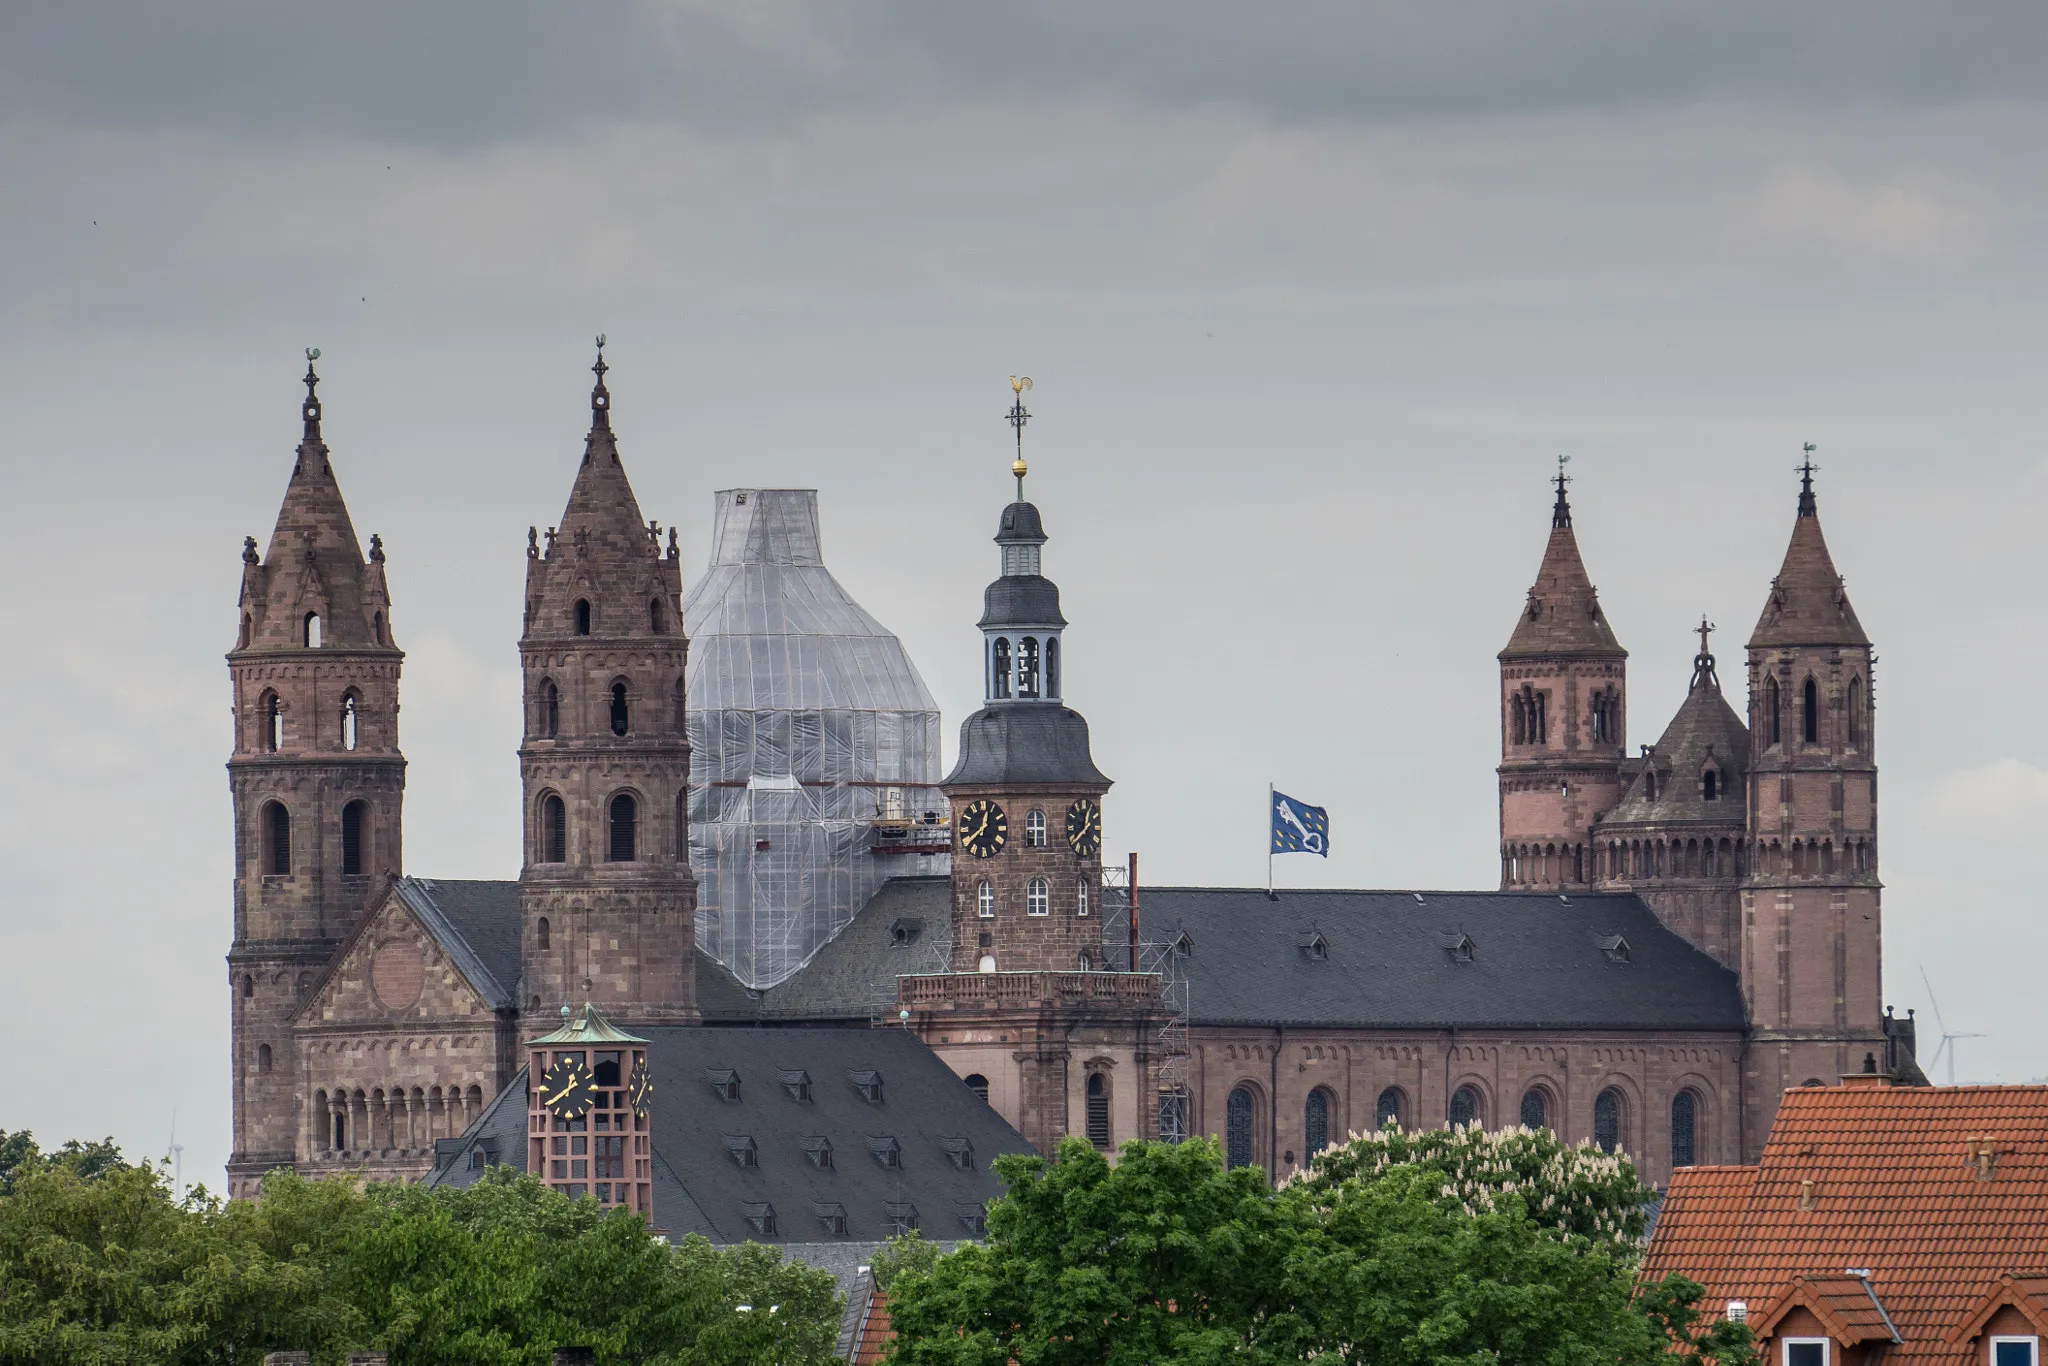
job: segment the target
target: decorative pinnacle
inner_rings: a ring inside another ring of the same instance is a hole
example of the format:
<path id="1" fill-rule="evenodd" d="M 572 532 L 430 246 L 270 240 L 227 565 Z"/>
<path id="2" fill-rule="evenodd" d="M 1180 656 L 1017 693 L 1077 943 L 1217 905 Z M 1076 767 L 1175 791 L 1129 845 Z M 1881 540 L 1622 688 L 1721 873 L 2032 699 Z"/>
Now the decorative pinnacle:
<path id="1" fill-rule="evenodd" d="M 1572 527 L 1571 512 L 1567 498 L 1566 489 L 1572 478 L 1565 473 L 1565 468 L 1571 457 L 1560 453 L 1557 457 L 1558 471 L 1553 480 L 1557 490 L 1557 495 L 1553 510 L 1553 529 Z"/>
<path id="2" fill-rule="evenodd" d="M 321 356 L 320 348 L 312 347 L 305 350 L 308 368 L 303 381 L 307 391 L 302 407 L 302 414 L 304 425 L 304 438 L 309 441 L 321 441 L 321 407 L 316 391 L 319 380 L 313 363 Z"/>
<path id="3" fill-rule="evenodd" d="M 1817 516 L 1817 507 L 1812 484 L 1812 476 L 1819 467 L 1812 462 L 1811 455 L 1818 448 L 1814 443 L 1806 442 L 1802 447 L 1804 458 L 1801 466 L 1797 467 L 1802 476 L 1802 487 L 1797 514 L 1802 517 Z"/>
<path id="4" fill-rule="evenodd" d="M 1017 454 L 1011 470 L 1017 481 L 1017 501 L 1023 501 L 1023 481 L 1029 469 L 1021 453 L 1022 432 L 1031 415 L 1023 406 L 1021 394 L 1034 386 L 1031 378 L 1012 375 L 1009 380 L 1014 396 L 1013 406 L 1006 415 L 1006 420 L 1014 428 L 1016 435 Z"/>
<path id="5" fill-rule="evenodd" d="M 1694 674 L 1688 691 L 1696 690 L 1703 684 L 1712 685 L 1718 692 L 1719 686 L 1714 657 L 1710 649 L 1710 633 L 1718 628 L 1703 615 L 1700 624 L 1695 630 L 1701 639 L 1700 650 L 1694 660 Z"/>
<path id="6" fill-rule="evenodd" d="M 592 368 L 596 378 L 592 393 L 593 427 L 608 429 L 609 396 L 604 377 L 609 368 L 604 358 L 603 350 L 606 344 L 606 336 L 601 333 L 596 336 L 597 357 Z"/>

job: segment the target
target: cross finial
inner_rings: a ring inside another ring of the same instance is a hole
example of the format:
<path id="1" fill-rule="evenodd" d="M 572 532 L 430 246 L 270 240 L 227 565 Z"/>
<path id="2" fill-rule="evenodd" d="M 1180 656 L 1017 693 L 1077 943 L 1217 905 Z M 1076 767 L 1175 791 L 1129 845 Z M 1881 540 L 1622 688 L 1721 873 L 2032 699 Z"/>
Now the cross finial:
<path id="1" fill-rule="evenodd" d="M 1714 657 L 1710 649 L 1710 634 L 1718 628 L 1703 614 L 1700 625 L 1693 630 L 1700 636 L 1701 646 L 1695 659 L 1691 690 L 1696 690 L 1704 683 L 1718 690 L 1719 686 Z"/>
<path id="2" fill-rule="evenodd" d="M 308 368 L 303 381 L 306 387 L 306 396 L 302 406 L 305 439 L 311 441 L 321 440 L 321 407 L 316 391 L 319 380 L 314 365 L 321 354 L 320 348 L 312 347 L 305 350 Z"/>
<path id="3" fill-rule="evenodd" d="M 1811 478 L 1818 468 L 1810 458 L 1818 446 L 1807 441 L 1802 448 L 1804 457 L 1801 466 L 1797 467 L 1802 476 L 1802 487 L 1799 505 L 1799 516 L 1813 516 L 1817 514 L 1817 507 Z"/>
<path id="4" fill-rule="evenodd" d="M 1005 417 L 1015 431 L 1017 452 L 1012 471 L 1017 481 L 1017 501 L 1023 501 L 1023 483 L 1028 467 L 1021 454 L 1022 432 L 1031 415 L 1025 408 L 1022 401 L 1022 393 L 1031 389 L 1034 385 L 1030 377 L 1012 375 L 1009 380 L 1014 396 L 1013 405 Z"/>
<path id="5" fill-rule="evenodd" d="M 596 359 L 592 367 L 596 380 L 592 393 L 592 407 L 595 426 L 608 428 L 608 416 L 609 396 L 605 381 L 605 375 L 609 368 L 604 358 L 605 335 L 601 333 L 595 337 L 597 352 Z"/>
<path id="6" fill-rule="evenodd" d="M 1561 454 L 1557 456 L 1558 468 L 1553 480 L 1557 491 L 1557 496 L 1553 511 L 1553 529 L 1568 528 L 1572 525 L 1570 508 L 1567 498 L 1566 489 L 1572 478 L 1564 472 L 1570 460 L 1570 455 Z"/>

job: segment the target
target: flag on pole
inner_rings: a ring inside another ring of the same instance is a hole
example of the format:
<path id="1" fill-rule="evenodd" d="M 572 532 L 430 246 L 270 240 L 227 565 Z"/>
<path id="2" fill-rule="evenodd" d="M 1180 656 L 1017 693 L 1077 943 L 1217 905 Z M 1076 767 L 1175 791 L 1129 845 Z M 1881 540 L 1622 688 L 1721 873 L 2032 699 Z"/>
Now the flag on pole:
<path id="1" fill-rule="evenodd" d="M 1291 797 L 1273 792 L 1270 853 L 1308 852 L 1328 857 L 1328 818 L 1326 809 L 1307 805 Z"/>

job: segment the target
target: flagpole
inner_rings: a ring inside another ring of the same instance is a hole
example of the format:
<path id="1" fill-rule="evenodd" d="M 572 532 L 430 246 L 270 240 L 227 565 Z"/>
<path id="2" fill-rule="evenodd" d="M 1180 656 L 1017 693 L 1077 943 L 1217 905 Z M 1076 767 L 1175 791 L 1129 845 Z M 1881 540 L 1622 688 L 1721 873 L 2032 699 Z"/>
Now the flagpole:
<path id="1" fill-rule="evenodd" d="M 1269 900 L 1275 899 L 1273 861 L 1273 828 L 1275 793 L 1275 786 L 1269 780 L 1269 798 L 1266 810 L 1266 816 L 1268 827 L 1268 835 L 1266 841 L 1268 852 L 1268 894 Z"/>

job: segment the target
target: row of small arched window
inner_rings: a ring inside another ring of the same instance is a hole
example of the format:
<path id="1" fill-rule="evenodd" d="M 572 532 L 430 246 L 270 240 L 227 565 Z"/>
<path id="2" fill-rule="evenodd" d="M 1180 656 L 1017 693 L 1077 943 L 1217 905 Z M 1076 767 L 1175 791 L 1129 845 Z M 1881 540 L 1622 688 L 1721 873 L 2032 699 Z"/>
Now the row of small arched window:
<path id="1" fill-rule="evenodd" d="M 1047 637 L 1042 645 L 1036 636 L 1023 636 L 1013 645 L 1008 637 L 995 637 L 991 644 L 987 695 L 992 699 L 1007 699 L 1013 696 L 1020 699 L 1038 699 L 1041 695 L 1041 656 L 1043 664 L 1043 697 L 1059 698 L 1059 641 L 1057 637 Z"/>
<path id="2" fill-rule="evenodd" d="M 320 1149 L 328 1151 L 357 1151 L 430 1147 L 436 1139 L 459 1137 L 482 1111 L 484 1100 L 480 1086 L 442 1088 L 437 1085 L 430 1088 L 396 1086 L 371 1090 L 321 1089 L 315 1092 L 314 1105 Z"/>
<path id="3" fill-rule="evenodd" d="M 1832 840 L 1792 840 L 1789 850 L 1777 840 L 1758 846 L 1753 854 L 1745 840 L 1688 839 L 1611 841 L 1594 847 L 1594 878 L 1639 880 L 1666 877 L 1746 877 L 1752 862 L 1761 876 L 1829 876 L 1838 872 L 1864 874 L 1874 871 L 1874 847 L 1868 839 L 1848 839 L 1838 851 Z M 1586 881 L 1584 845 L 1511 845 L 1502 852 L 1504 885 L 1541 885 Z"/>
<path id="4" fill-rule="evenodd" d="M 1250 1166 L 1255 1160 L 1258 1093 L 1250 1083 L 1241 1083 L 1226 1098 L 1225 1133 L 1226 1166 Z M 1673 1095 L 1670 1112 L 1671 1166 L 1692 1166 L 1698 1161 L 1700 1100 L 1694 1089 L 1682 1088 Z M 1626 1148 L 1627 1099 L 1618 1088 L 1608 1087 L 1594 1099 L 1592 1142 L 1606 1153 Z M 1325 1087 L 1311 1090 L 1304 1103 L 1304 1163 L 1330 1144 L 1336 1097 Z M 1558 1113 L 1555 1098 L 1548 1088 L 1538 1085 L 1525 1090 L 1519 1107 L 1519 1122 L 1528 1129 L 1553 1128 Z M 1452 1094 L 1445 1118 L 1450 1125 L 1486 1124 L 1485 1099 L 1478 1087 L 1467 1083 Z M 1375 1104 L 1375 1125 L 1406 1127 L 1411 1123 L 1408 1098 L 1402 1087 L 1390 1086 L 1381 1091 Z"/>
<path id="5" fill-rule="evenodd" d="M 258 865 L 262 876 L 281 877 L 292 876 L 294 869 L 293 818 L 284 801 L 272 799 L 263 804 L 258 817 Z M 348 876 L 361 875 L 370 871 L 371 837 L 370 802 L 360 798 L 344 803 L 341 815 L 341 873 Z"/>
<path id="6" fill-rule="evenodd" d="M 633 862 L 643 858 L 641 832 L 642 816 L 640 798 L 632 792 L 618 792 L 605 803 L 604 862 Z M 536 805 L 535 862 L 550 864 L 566 863 L 569 844 L 566 802 L 559 793 L 544 791 Z M 687 790 L 677 795 L 675 828 L 680 840 L 687 827 Z M 689 853 L 685 846 L 674 849 L 675 858 L 686 861 Z"/>
<path id="7" fill-rule="evenodd" d="M 265 690 L 260 696 L 258 706 L 259 742 L 262 751 L 276 753 L 285 747 L 286 737 L 283 702 L 275 691 Z M 362 706 L 358 692 L 351 688 L 343 694 L 339 705 L 336 738 L 344 751 L 356 751 L 361 737 Z"/>
<path id="8" fill-rule="evenodd" d="M 1799 690 L 1799 722 L 1801 743 L 1809 746 L 1822 744 L 1823 699 L 1816 679 L 1809 675 Z M 1758 703 L 1759 715 L 1752 717 L 1752 725 L 1761 727 L 1768 736 L 1768 744 L 1774 746 L 1783 743 L 1783 700 L 1778 679 L 1767 676 Z M 1845 733 L 1843 739 L 1849 748 L 1859 748 L 1864 742 L 1864 685 L 1860 677 L 1853 677 L 1848 684 L 1844 712 Z"/>
<path id="9" fill-rule="evenodd" d="M 321 648 L 324 643 L 323 621 L 318 611 L 307 611 L 301 620 L 300 644 L 307 648 Z M 237 649 L 246 649 L 251 645 L 253 637 L 253 617 L 247 613 L 243 614 Z M 372 641 L 378 645 L 388 645 L 384 629 L 384 619 L 380 610 L 372 615 Z"/>
<path id="10" fill-rule="evenodd" d="M 543 678 L 536 688 L 528 733 L 533 738 L 558 739 L 561 726 L 561 693 L 552 679 Z M 609 685 L 604 706 L 611 733 L 622 737 L 630 732 L 633 699 L 629 682 L 623 678 L 613 680 Z M 686 730 L 685 682 L 679 676 L 672 689 L 673 723 L 676 733 Z"/>
<path id="11" fill-rule="evenodd" d="M 588 599 L 578 599 L 572 607 L 572 622 L 574 634 L 581 636 L 591 636 L 597 623 L 594 606 Z M 649 629 L 653 634 L 660 635 L 668 633 L 669 612 L 661 598 L 649 599 L 648 610 Z"/>

